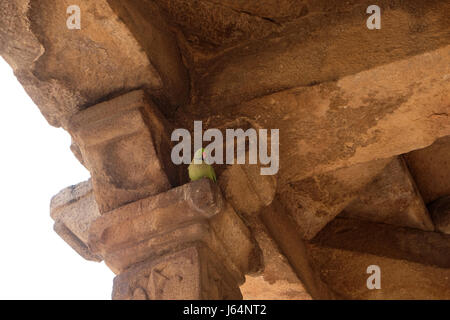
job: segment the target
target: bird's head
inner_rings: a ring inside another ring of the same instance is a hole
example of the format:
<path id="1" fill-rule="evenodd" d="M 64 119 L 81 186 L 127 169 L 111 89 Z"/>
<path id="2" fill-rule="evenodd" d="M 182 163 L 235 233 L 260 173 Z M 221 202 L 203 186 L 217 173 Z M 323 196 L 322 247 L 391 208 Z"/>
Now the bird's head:
<path id="1" fill-rule="evenodd" d="M 197 150 L 194 155 L 194 160 L 201 161 L 203 161 L 206 157 L 206 153 L 204 148 L 201 148 Z"/>

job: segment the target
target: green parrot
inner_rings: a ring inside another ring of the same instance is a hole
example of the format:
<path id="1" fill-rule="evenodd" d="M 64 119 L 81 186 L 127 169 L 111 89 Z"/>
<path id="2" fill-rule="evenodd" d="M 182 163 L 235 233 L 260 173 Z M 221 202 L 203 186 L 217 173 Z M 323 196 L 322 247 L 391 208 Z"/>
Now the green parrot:
<path id="1" fill-rule="evenodd" d="M 207 164 L 203 161 L 206 157 L 204 148 L 201 148 L 196 151 L 194 155 L 194 158 L 188 168 L 189 178 L 190 176 L 191 181 L 195 181 L 205 177 L 210 179 L 214 182 L 216 182 L 216 175 L 214 170 L 212 166 Z M 194 159 L 201 162 L 197 164 L 195 163 L 194 163 Z"/>

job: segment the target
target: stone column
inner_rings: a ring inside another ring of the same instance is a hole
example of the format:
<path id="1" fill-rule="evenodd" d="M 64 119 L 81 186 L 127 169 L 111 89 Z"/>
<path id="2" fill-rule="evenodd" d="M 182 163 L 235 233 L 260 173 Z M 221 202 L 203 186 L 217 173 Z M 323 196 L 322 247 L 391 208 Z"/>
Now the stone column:
<path id="1" fill-rule="evenodd" d="M 113 299 L 242 299 L 239 287 L 244 281 L 244 275 L 257 271 L 260 265 L 260 251 L 245 224 L 223 197 L 218 185 L 207 179 L 201 180 L 178 186 L 179 171 L 170 160 L 170 127 L 149 98 L 141 91 L 135 91 L 109 101 L 101 103 L 82 111 L 71 119 L 69 129 L 83 162 L 91 173 L 94 198 L 88 198 L 99 206 L 95 214 L 90 214 L 85 232 L 76 239 L 85 256 L 94 257 L 97 261 L 102 259 L 118 276 L 114 279 Z M 54 213 L 57 226 L 70 219 L 62 220 Z M 77 209 L 72 209 L 70 216 L 77 220 Z M 75 196 L 69 203 L 79 202 Z M 57 204 L 56 198 L 54 207 L 66 207 Z"/>

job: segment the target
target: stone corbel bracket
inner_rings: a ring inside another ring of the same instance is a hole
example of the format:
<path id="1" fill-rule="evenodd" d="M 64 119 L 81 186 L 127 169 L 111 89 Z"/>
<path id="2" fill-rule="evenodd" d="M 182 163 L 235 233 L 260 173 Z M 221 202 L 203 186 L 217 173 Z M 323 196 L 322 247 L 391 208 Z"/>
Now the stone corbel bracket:
<path id="1" fill-rule="evenodd" d="M 123 281 L 128 283 L 129 288 L 133 287 L 141 273 L 135 270 L 146 269 L 147 274 L 160 263 L 176 268 L 178 272 L 185 273 L 185 267 L 176 267 L 181 256 L 189 260 L 189 268 L 194 268 L 188 277 L 193 277 L 197 274 L 219 273 L 225 284 L 234 283 L 235 289 L 244 282 L 244 275 L 258 271 L 261 264 L 260 252 L 248 229 L 241 219 L 224 199 L 218 185 L 207 179 L 202 179 L 123 206 L 103 215 L 93 222 L 89 231 L 89 247 L 97 254 L 103 256 L 107 265 L 116 273 L 120 273 L 115 282 L 114 297 L 124 299 L 124 289 L 128 298 L 132 296 L 131 291 L 123 288 Z M 197 298 L 220 298 L 215 294 L 206 296 L 201 294 L 205 290 L 203 286 L 211 287 L 200 281 Z M 145 295 L 152 298 L 164 298 L 146 291 Z M 171 256 L 175 261 L 170 264 Z M 237 298 L 233 293 L 230 297 Z M 183 300 L 190 296 L 183 296 Z M 221 300 L 225 296 L 220 294 Z"/>
<path id="2" fill-rule="evenodd" d="M 171 252 L 199 241 L 207 244 L 216 254 L 220 256 L 238 278 L 254 269 L 254 256 L 255 249 L 248 229 L 231 207 L 223 198 L 218 186 L 209 180 L 203 179 L 170 190 L 166 192 L 125 205 L 99 217 L 91 226 L 89 232 L 89 247 L 95 252 L 105 257 L 105 261 L 115 272 L 120 273 L 131 265 L 149 258 Z"/>
<path id="3" fill-rule="evenodd" d="M 107 212 L 124 204 L 163 192 L 178 184 L 178 173 L 170 158 L 171 143 L 169 134 L 170 126 L 149 97 L 141 90 L 137 90 L 91 107 L 73 116 L 69 124 L 69 129 L 74 141 L 78 145 L 85 164 L 91 174 L 96 199 L 101 213 Z"/>

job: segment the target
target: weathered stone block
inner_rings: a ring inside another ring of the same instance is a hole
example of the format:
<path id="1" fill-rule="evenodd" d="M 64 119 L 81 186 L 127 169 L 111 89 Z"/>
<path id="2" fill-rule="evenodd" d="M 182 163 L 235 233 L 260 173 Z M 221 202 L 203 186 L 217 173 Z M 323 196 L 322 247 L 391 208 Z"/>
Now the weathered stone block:
<path id="1" fill-rule="evenodd" d="M 383 171 L 375 180 L 360 192 L 358 198 L 349 205 L 345 209 L 340 216 L 345 217 L 353 218 L 420 229 L 428 231 L 433 231 L 434 227 L 429 215 L 428 211 L 403 159 L 397 156 Z"/>
<path id="2" fill-rule="evenodd" d="M 218 182 L 227 200 L 233 207 L 236 211 L 242 214 L 249 215 L 255 214 L 260 211 L 263 207 L 270 205 L 274 198 L 277 184 L 275 176 L 263 175 L 260 174 L 260 166 L 246 164 L 244 165 L 232 165 L 225 170 L 220 176 Z"/>
<path id="3" fill-rule="evenodd" d="M 446 196 L 439 199 L 433 202 L 430 206 L 430 212 L 437 231 L 450 235 L 450 196 Z"/>
<path id="4" fill-rule="evenodd" d="M 413 151 L 405 155 L 408 166 L 422 196 L 427 204 L 439 198 L 450 194 L 450 136 L 446 136 L 438 140 L 429 147 Z M 450 123 L 448 119 L 446 123 Z"/>
<path id="5" fill-rule="evenodd" d="M 201 299 L 243 299 L 239 289 L 233 278 L 220 262 L 218 257 L 204 245 L 197 243 L 179 251 L 164 255 L 156 259 L 146 261 L 132 267 L 114 279 L 113 299 L 167 300 L 190 299 L 196 300 Z"/>
<path id="6" fill-rule="evenodd" d="M 81 0 L 74 2 L 70 0 L 44 0 L 40 1 L 20 0 L 11 0 L 0 4 L 0 52 L 12 66 L 19 80 L 52 125 L 66 127 L 67 120 L 74 114 L 88 105 L 105 98 L 113 93 L 124 92 L 142 87 L 154 96 L 166 103 L 166 111 L 172 111 L 187 100 L 189 91 L 189 81 L 175 37 L 169 29 L 163 15 L 153 3 L 139 1 L 141 8 L 130 8 L 129 11 L 151 16 L 151 20 L 131 16 L 142 26 L 145 20 L 144 32 L 137 32 L 125 13 L 115 6 L 115 1 L 99 0 L 95 1 Z M 76 4 L 81 8 L 81 30 L 72 30 L 66 27 L 67 7 Z M 129 1 L 122 6 L 130 6 Z"/>
<path id="7" fill-rule="evenodd" d="M 159 77 L 160 86 L 157 88 L 149 88 L 149 93 L 165 107 L 161 110 L 167 117 L 189 101 L 190 87 L 189 71 L 186 68 L 177 38 L 171 27 L 171 21 L 167 21 L 166 16 L 154 1 L 150 1 L 130 0 L 126 1 L 116 0 L 107 0 L 108 4 L 120 20 L 123 21 L 132 34 L 144 51 Z"/>
<path id="8" fill-rule="evenodd" d="M 256 126 L 254 121 L 249 119 L 235 119 L 217 128 L 222 133 L 223 141 L 214 141 L 217 150 L 221 149 L 225 161 L 231 151 L 234 164 L 227 163 L 226 165 L 216 164 L 213 165 L 218 178 L 218 183 L 226 199 L 238 213 L 245 216 L 254 215 L 262 208 L 269 205 L 273 200 L 275 196 L 277 183 L 276 175 L 261 175 L 262 168 L 270 166 L 262 164 L 259 158 L 255 158 L 255 163 L 250 163 L 250 150 L 249 137 L 246 138 L 243 143 L 237 139 L 232 135 L 227 134 L 227 130 L 232 129 L 236 130 L 241 129 L 246 134 L 252 135 L 251 132 L 255 133 L 256 143 L 254 152 L 258 152 L 259 145 L 261 137 L 259 135 L 258 130 L 263 128 Z M 238 163 L 238 156 L 242 153 L 245 158 L 245 163 Z M 271 140 L 270 134 L 268 134 L 267 139 L 268 152 L 270 152 Z M 230 148 L 231 145 L 235 146 L 232 150 Z M 241 147 L 245 148 L 243 151 Z"/>
<path id="9" fill-rule="evenodd" d="M 157 109 L 143 91 L 139 90 L 91 107 L 75 115 L 70 121 L 70 131 L 79 146 L 86 165 L 91 173 L 96 199 L 101 213 L 107 212 L 124 204 L 165 191 L 177 183 L 177 172 L 170 158 L 171 143 L 168 134 L 169 127 Z"/>
<path id="10" fill-rule="evenodd" d="M 89 229 L 93 221 L 98 218 L 100 214 L 93 194 L 91 180 L 66 188 L 52 198 L 50 209 L 52 219 L 55 221 L 54 228 L 55 232 L 86 260 L 101 261 L 102 259 L 101 255 L 95 254 L 91 251 L 87 244 L 88 240 Z"/>
<path id="11" fill-rule="evenodd" d="M 332 172 L 326 173 L 299 181 L 280 186 L 277 192 L 280 200 L 297 225 L 301 236 L 305 239 L 311 239 L 328 223 L 332 220 L 350 203 L 357 198 L 359 191 L 369 183 L 381 172 L 392 159 L 382 159 L 337 170 Z"/>

